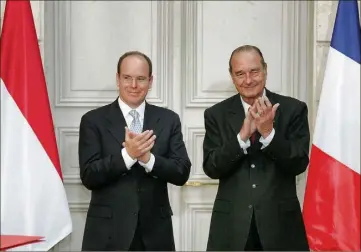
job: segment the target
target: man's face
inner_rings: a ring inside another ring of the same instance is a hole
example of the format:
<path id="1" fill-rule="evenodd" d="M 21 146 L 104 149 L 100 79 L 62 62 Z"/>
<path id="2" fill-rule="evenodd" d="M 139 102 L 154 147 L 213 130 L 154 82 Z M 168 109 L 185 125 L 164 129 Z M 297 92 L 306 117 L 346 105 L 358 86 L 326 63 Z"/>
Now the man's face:
<path id="1" fill-rule="evenodd" d="M 231 74 L 232 80 L 237 90 L 243 98 L 254 99 L 262 95 L 265 85 L 267 73 L 267 70 L 263 68 L 259 54 L 255 51 L 251 50 L 252 51 L 245 51 L 234 54 L 231 60 L 232 72 Z"/>
<path id="2" fill-rule="evenodd" d="M 149 76 L 149 67 L 147 61 L 141 56 L 136 55 L 132 55 L 125 58 L 121 64 L 119 74 L 116 75 L 117 81 L 117 85 L 119 89 L 119 95 L 122 100 L 132 108 L 136 108 L 144 101 L 148 91 L 151 87 L 153 79 L 152 76 Z"/>

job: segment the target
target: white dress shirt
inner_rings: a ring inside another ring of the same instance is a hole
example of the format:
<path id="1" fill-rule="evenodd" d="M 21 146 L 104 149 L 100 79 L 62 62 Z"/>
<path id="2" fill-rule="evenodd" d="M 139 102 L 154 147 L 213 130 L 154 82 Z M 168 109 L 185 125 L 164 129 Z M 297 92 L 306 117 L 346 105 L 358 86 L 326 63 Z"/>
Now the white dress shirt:
<path id="1" fill-rule="evenodd" d="M 131 169 L 132 166 L 137 162 L 142 166 L 145 168 L 146 172 L 151 172 L 153 168 L 155 162 L 155 158 L 153 154 L 151 152 L 151 155 L 150 160 L 146 163 L 141 162 L 136 159 L 132 159 L 129 155 L 124 147 L 121 151 L 127 169 Z M 122 112 L 128 127 L 129 128 L 133 120 L 133 117 L 128 113 L 133 109 L 130 107 L 119 98 L 118 99 L 119 106 Z M 135 109 L 139 114 L 139 119 L 142 126 L 143 128 L 144 122 L 145 102 L 144 100 L 143 102 L 140 106 Z"/>
<path id="2" fill-rule="evenodd" d="M 262 135 L 259 140 L 262 144 L 261 150 L 262 149 L 268 146 L 272 140 L 274 136 L 275 132 L 274 128 L 273 128 L 270 134 L 265 138 L 264 139 Z M 237 136 L 238 141 L 245 154 L 247 154 L 247 150 L 246 150 L 251 144 L 249 139 L 246 140 L 246 142 L 242 141 L 241 136 L 240 138 L 240 133 L 238 133 Z M 251 106 L 242 99 L 242 97 L 240 97 L 244 109 L 245 115 L 246 116 L 249 111 L 248 111 Z M 266 96 L 265 95 L 265 91 L 264 89 L 262 97 Z"/>

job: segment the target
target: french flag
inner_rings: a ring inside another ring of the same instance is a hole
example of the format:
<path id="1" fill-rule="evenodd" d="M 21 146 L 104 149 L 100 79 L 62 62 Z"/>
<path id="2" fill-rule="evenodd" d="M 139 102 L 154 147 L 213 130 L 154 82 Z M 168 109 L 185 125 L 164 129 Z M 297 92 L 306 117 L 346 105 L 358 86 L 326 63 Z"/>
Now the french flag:
<path id="1" fill-rule="evenodd" d="M 356 0 L 339 1 L 333 33 L 331 41 L 316 121 L 311 152 L 303 210 L 303 214 L 309 243 L 311 250 L 344 251 L 360 251 L 360 126 L 360 59 L 361 42 L 359 12 Z"/>
<path id="2" fill-rule="evenodd" d="M 62 177 L 52 118 L 45 79 L 35 27 L 29 0 L 21 1 L 6 1 L 0 45 L 1 53 L 0 57 L 1 63 L 0 81 L 1 85 L 1 235 L 32 236 L 40 236 L 44 238 L 42 242 L 17 248 L 22 251 L 47 251 L 67 236 L 72 232 L 72 222 Z"/>

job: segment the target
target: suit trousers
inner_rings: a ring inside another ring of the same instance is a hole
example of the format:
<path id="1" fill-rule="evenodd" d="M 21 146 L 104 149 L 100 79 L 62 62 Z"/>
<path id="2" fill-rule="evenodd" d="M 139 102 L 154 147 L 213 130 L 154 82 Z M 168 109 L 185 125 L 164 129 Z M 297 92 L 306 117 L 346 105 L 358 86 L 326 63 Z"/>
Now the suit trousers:
<path id="1" fill-rule="evenodd" d="M 252 218 L 249 233 L 247 241 L 245 247 L 245 251 L 263 251 L 263 249 L 258 232 L 256 224 L 255 215 L 253 211 Z"/>

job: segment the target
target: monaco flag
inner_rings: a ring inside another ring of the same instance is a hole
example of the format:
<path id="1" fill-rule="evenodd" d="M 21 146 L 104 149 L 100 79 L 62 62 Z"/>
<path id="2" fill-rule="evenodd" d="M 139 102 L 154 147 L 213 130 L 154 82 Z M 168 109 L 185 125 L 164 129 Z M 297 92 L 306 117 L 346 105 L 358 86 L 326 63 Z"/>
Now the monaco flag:
<path id="1" fill-rule="evenodd" d="M 361 43 L 359 14 L 356 0 L 352 1 L 339 1 L 333 33 L 331 41 L 316 121 L 310 158 L 310 162 L 305 195 L 303 212 L 307 234 L 311 250 L 344 251 L 360 251 L 360 121 L 360 57 Z"/>
<path id="2" fill-rule="evenodd" d="M 19 248 L 22 250 L 47 251 L 72 232 L 72 223 L 66 195 L 63 184 L 50 107 L 40 53 L 31 8 L 29 1 L 7 1 L 5 9 L 0 45 L 1 59 L 1 70 L 0 74 L 1 86 L 1 235 L 18 235 L 43 236 L 45 241 Z"/>

